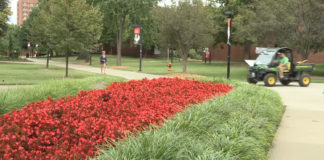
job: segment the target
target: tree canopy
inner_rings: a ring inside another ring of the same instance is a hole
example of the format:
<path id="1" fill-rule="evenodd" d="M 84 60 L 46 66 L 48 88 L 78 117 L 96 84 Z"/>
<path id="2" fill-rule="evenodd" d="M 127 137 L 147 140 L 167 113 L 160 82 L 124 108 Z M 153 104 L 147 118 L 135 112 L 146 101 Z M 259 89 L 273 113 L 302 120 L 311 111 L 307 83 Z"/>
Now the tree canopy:
<path id="1" fill-rule="evenodd" d="M 86 51 L 91 51 L 98 46 L 102 31 L 102 22 L 103 16 L 98 8 L 88 4 L 85 0 L 41 0 L 39 3 L 39 7 L 35 8 L 31 13 L 29 18 L 23 23 L 21 37 L 26 40 L 30 41 L 34 44 L 39 44 L 40 49 L 45 50 L 43 51 L 53 50 L 58 53 L 63 53 L 66 57 L 66 77 L 68 77 L 68 56 L 73 53 L 78 53 Z"/>
<path id="2" fill-rule="evenodd" d="M 11 56 L 18 56 L 18 54 L 20 51 L 20 42 L 18 34 L 19 36 L 20 29 L 19 27 L 15 25 L 9 24 L 7 28 L 7 30 L 4 36 L 2 37 L 0 37 L 0 54 L 5 55 L 3 54 L 7 54 L 7 51 L 9 51 Z M 16 53 L 15 54 L 15 55 L 12 54 Z"/>
<path id="3" fill-rule="evenodd" d="M 91 46 L 99 40 L 102 32 L 102 15 L 98 8 L 87 4 L 85 0 L 51 0 L 50 11 L 50 18 L 48 27 L 50 33 L 49 38 L 50 36 L 51 46 L 58 52 L 65 53 L 66 57 L 66 77 L 68 77 L 68 57 L 71 53 L 75 52 L 79 52 L 88 50 Z"/>
<path id="4" fill-rule="evenodd" d="M 10 8 L 8 8 L 8 2 L 10 1 L 6 0 L 0 0 L 0 36 L 3 36 L 5 33 L 5 31 L 7 27 L 7 22 L 10 15 L 12 14 Z"/>
<path id="5" fill-rule="evenodd" d="M 209 5 L 213 8 L 214 16 L 214 21 L 216 25 L 216 36 L 215 34 L 216 43 L 220 43 L 225 41 L 226 32 L 225 21 L 226 16 L 223 14 L 225 10 L 231 10 L 234 12 L 233 27 L 233 43 L 244 45 L 248 50 L 251 44 L 270 46 L 268 45 L 277 46 L 285 46 L 290 47 L 298 51 L 302 55 L 303 59 L 307 59 L 307 58 L 311 52 L 315 53 L 323 50 L 324 40 L 323 41 L 324 28 L 323 26 L 324 22 L 323 18 L 324 6 L 323 0 L 261 0 L 263 1 L 255 0 L 210 0 L 214 2 Z"/>
<path id="6" fill-rule="evenodd" d="M 93 0 L 92 2 L 100 6 L 101 10 L 104 15 L 104 20 L 103 22 L 104 26 L 104 30 L 102 40 L 103 43 L 108 44 L 117 44 L 117 58 L 116 65 L 121 65 L 121 56 L 122 42 L 132 36 L 131 32 L 125 36 L 124 35 L 127 31 L 131 31 L 129 25 L 137 23 L 143 25 L 144 31 L 145 32 L 144 39 L 144 47 L 153 44 L 153 36 L 155 27 L 152 25 L 152 21 L 151 17 L 150 12 L 153 7 L 159 0 L 103 0 L 105 1 L 99 0 Z"/>
<path id="7" fill-rule="evenodd" d="M 195 46 L 204 47 L 208 46 L 211 41 L 212 36 L 213 26 L 210 13 L 207 8 L 202 5 L 201 1 L 197 0 L 192 2 L 188 1 L 182 1 L 177 4 L 179 5 L 173 5 L 169 7 L 157 7 L 154 12 L 154 16 L 157 22 L 159 29 L 159 42 L 161 46 L 167 47 L 171 45 L 176 48 L 181 52 L 183 63 L 183 72 L 187 71 L 186 65 L 189 52 L 190 49 Z"/>

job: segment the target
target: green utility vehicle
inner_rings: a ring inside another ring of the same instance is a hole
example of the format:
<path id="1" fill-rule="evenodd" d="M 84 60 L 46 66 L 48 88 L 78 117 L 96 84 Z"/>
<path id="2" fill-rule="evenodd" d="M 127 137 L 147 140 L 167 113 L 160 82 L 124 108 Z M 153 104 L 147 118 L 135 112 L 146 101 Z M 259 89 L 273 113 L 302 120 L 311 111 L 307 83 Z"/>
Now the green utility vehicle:
<path id="1" fill-rule="evenodd" d="M 270 87 L 275 85 L 278 79 L 282 85 L 289 85 L 290 82 L 298 82 L 301 87 L 307 87 L 311 82 L 311 76 L 307 73 L 314 71 L 316 65 L 312 64 L 306 64 L 302 62 L 295 62 L 293 56 L 291 48 L 257 48 L 255 53 L 259 54 L 256 60 L 246 60 L 250 67 L 249 72 L 246 80 L 250 83 L 255 84 L 259 81 L 264 81 L 265 85 Z M 279 73 L 277 68 L 278 64 L 276 62 L 279 56 L 283 51 L 289 60 L 288 65 L 287 63 L 288 69 L 284 71 L 284 78 L 280 79 L 278 78 Z"/>

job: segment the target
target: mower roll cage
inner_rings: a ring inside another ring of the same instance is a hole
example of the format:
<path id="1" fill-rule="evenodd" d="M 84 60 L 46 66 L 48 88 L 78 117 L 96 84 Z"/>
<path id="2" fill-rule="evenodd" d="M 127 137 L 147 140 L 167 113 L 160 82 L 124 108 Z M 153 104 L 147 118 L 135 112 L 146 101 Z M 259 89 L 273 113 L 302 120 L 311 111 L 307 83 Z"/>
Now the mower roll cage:
<path id="1" fill-rule="evenodd" d="M 286 57 L 288 58 L 290 63 L 291 63 L 291 70 L 289 71 L 292 71 L 294 67 L 295 67 L 294 62 L 293 56 L 292 49 L 288 48 L 284 47 L 286 48 L 279 48 L 277 51 L 270 64 L 269 67 L 275 67 L 279 65 L 277 64 L 272 63 L 275 61 L 273 60 L 277 60 L 280 55 L 280 53 L 283 53 L 281 52 L 285 53 Z"/>

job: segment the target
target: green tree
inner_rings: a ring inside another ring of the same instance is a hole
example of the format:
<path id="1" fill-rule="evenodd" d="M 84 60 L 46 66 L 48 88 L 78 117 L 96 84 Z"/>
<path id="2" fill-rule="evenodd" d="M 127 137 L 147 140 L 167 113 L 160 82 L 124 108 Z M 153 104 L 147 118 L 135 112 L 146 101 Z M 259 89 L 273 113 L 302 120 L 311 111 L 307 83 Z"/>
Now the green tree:
<path id="1" fill-rule="evenodd" d="M 32 26 L 36 18 L 37 19 L 39 15 L 39 9 L 37 8 L 33 8 L 29 15 L 29 18 L 23 21 L 23 25 L 22 23 L 21 28 L 19 35 L 19 36 L 21 47 L 24 50 L 31 49 L 27 47 L 27 43 L 30 42 L 31 42 L 32 37 L 33 38 L 31 34 L 31 30 L 33 30 L 33 28 Z M 34 44 L 30 46 L 34 46 L 36 44 Z M 40 1 L 40 5 L 41 3 L 43 1 Z M 43 25 L 45 25 L 44 23 Z"/>
<path id="2" fill-rule="evenodd" d="M 3 36 L 5 33 L 5 31 L 7 27 L 7 23 L 8 19 L 11 14 L 11 11 L 9 7 L 8 9 L 8 2 L 10 1 L 6 0 L 0 0 L 0 36 Z"/>
<path id="3" fill-rule="evenodd" d="M 10 53 L 10 57 L 14 58 L 18 58 L 18 57 L 20 50 L 20 42 L 18 34 L 19 34 L 20 30 L 20 28 L 16 25 L 10 24 L 9 26 L 8 24 L 7 30 L 4 36 L 0 38 L 0 54 L 6 55 L 7 51 L 11 52 Z"/>
<path id="4" fill-rule="evenodd" d="M 226 38 L 226 17 L 223 13 L 227 10 L 231 10 L 234 12 L 233 27 L 233 43 L 236 44 L 244 45 L 247 53 L 252 44 L 263 45 L 271 45 L 288 46 L 295 49 L 302 55 L 303 59 L 307 59 L 310 53 L 316 53 L 323 50 L 324 38 L 323 39 L 324 29 L 324 19 L 322 15 L 324 14 L 324 4 L 322 0 L 261 0 L 263 1 L 255 0 L 209 0 L 213 3 L 210 3 L 214 13 L 214 21 L 216 25 L 216 43 L 224 42 Z"/>
<path id="5" fill-rule="evenodd" d="M 154 16 L 156 20 L 159 27 L 159 42 L 161 46 L 167 47 L 171 45 L 177 48 L 181 52 L 183 63 L 183 72 L 187 72 L 187 60 L 190 48 L 199 46 L 204 47 L 211 43 L 212 30 L 213 30 L 212 20 L 207 8 L 203 6 L 201 0 L 194 0 L 193 2 L 187 1 L 180 1 L 177 5 L 173 4 L 172 6 L 168 7 L 158 7 L 154 12 Z"/>
<path id="6" fill-rule="evenodd" d="M 20 42 L 22 50 L 26 50 L 28 49 L 27 47 L 27 43 L 28 43 L 30 38 L 29 27 L 31 25 L 30 21 L 31 23 L 31 17 L 33 17 L 32 14 L 33 16 L 33 12 L 34 11 L 30 12 L 29 18 L 23 22 L 22 26 L 21 24 L 21 29 L 19 35 Z"/>
<path id="7" fill-rule="evenodd" d="M 307 59 L 311 52 L 316 53 L 324 49 L 324 2 L 321 0 L 288 0 L 287 7 L 288 7 L 287 12 L 294 14 L 283 18 L 292 19 L 296 22 L 291 26 L 293 31 L 289 37 L 285 37 L 282 43 L 291 46 L 301 54 L 303 59 Z M 278 19 L 282 18 L 278 16 Z"/>
<path id="8" fill-rule="evenodd" d="M 49 1 L 47 0 L 40 0 L 39 3 L 38 7 L 32 9 L 32 10 L 29 15 L 29 18 L 23 22 L 19 36 L 21 41 L 22 46 L 21 47 L 26 50 L 28 49 L 31 51 L 37 50 L 37 52 L 42 53 L 47 53 L 52 50 L 51 49 L 49 45 L 50 41 L 48 37 L 49 33 L 48 28 L 49 18 L 50 20 L 49 14 L 50 16 L 49 7 Z M 26 47 L 28 42 L 32 43 L 31 44 L 30 48 Z M 49 60 L 49 58 L 45 66 L 48 68 Z M 37 45 L 38 47 L 35 46 Z"/>
<path id="9" fill-rule="evenodd" d="M 28 20 L 30 21 L 28 26 L 28 30 L 30 35 L 30 40 L 33 44 L 37 44 L 38 45 L 37 50 L 38 52 L 47 53 L 47 59 L 46 68 L 50 67 L 49 66 L 49 58 L 50 54 L 53 50 L 53 44 L 51 44 L 51 38 L 50 25 L 49 27 L 51 15 L 50 8 L 50 4 L 48 0 L 40 0 L 39 3 L 38 7 L 33 9 L 32 13 L 30 15 Z"/>
<path id="10" fill-rule="evenodd" d="M 253 37 L 253 41 L 257 44 L 269 45 L 270 44 L 284 46 L 288 46 L 295 49 L 299 53 L 301 54 L 303 59 L 307 59 L 310 53 L 316 53 L 324 49 L 324 19 L 322 15 L 324 14 L 324 3 L 320 0 L 266 0 L 264 1 L 254 1 L 254 11 L 247 11 L 242 16 L 248 17 L 246 25 L 240 27 L 237 31 L 246 32 L 245 37 Z"/>
<path id="11" fill-rule="evenodd" d="M 98 8 L 87 4 L 85 0 L 50 0 L 50 13 L 51 13 L 48 25 L 48 29 L 50 40 L 51 48 L 55 48 L 56 51 L 60 52 L 65 53 L 66 61 L 66 77 L 68 77 L 68 60 L 70 54 L 76 52 L 80 52 L 89 50 L 92 46 L 92 44 L 96 43 L 100 38 L 102 31 L 102 19 L 103 17 Z"/>
<path id="12" fill-rule="evenodd" d="M 104 44 L 105 43 L 114 44 L 114 41 L 116 41 L 117 47 L 117 58 L 116 65 L 121 66 L 121 52 L 123 39 L 129 38 L 130 33 L 129 24 L 134 23 L 141 23 L 145 31 L 144 42 L 146 46 L 150 45 L 154 43 L 153 41 L 154 27 L 152 27 L 152 20 L 149 13 L 153 7 L 159 0 L 92 0 L 94 1 L 88 0 L 94 3 L 99 4 L 104 15 L 104 31 L 102 40 Z M 124 36 L 125 32 L 128 35 Z"/>
<path id="13" fill-rule="evenodd" d="M 255 0 L 209 0 L 209 4 L 210 10 L 213 14 L 213 21 L 215 25 L 214 45 L 220 44 L 226 42 L 227 34 L 227 16 L 224 12 L 229 10 L 233 12 L 234 17 L 232 23 L 232 44 L 243 45 L 245 50 L 244 54 L 247 59 L 248 57 L 250 48 L 252 44 L 256 43 L 257 34 L 253 33 L 246 27 L 250 22 L 255 15 L 255 9 L 254 4 Z"/>

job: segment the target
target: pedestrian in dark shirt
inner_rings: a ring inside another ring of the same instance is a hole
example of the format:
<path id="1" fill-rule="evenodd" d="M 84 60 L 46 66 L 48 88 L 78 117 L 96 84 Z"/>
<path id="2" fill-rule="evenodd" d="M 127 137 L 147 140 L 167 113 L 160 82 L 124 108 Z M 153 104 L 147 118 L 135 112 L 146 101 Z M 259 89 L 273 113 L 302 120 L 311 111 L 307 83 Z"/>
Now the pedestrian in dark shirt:
<path id="1" fill-rule="evenodd" d="M 107 62 L 106 53 L 103 49 L 102 54 L 100 58 L 101 69 L 101 73 L 104 74 L 105 74 L 106 70 L 106 64 Z"/>

